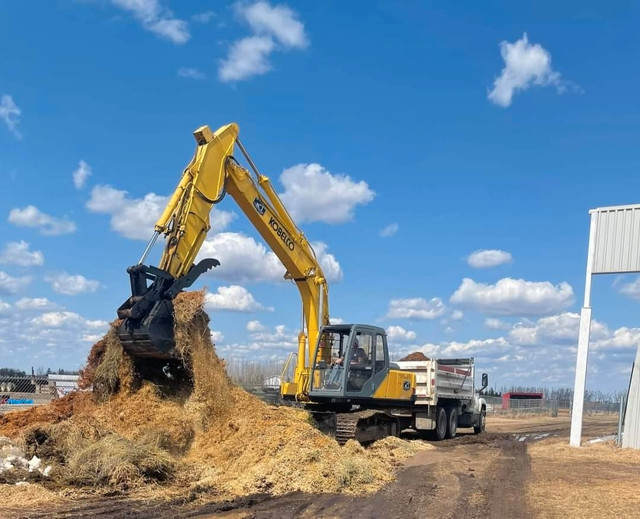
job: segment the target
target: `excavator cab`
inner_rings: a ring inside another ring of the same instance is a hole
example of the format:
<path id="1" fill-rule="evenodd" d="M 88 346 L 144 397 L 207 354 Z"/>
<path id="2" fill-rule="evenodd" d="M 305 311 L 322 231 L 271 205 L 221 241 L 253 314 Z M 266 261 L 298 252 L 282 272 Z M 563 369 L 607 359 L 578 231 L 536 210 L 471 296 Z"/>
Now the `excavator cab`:
<path id="1" fill-rule="evenodd" d="M 335 401 L 339 399 L 352 402 L 362 401 L 373 398 L 379 388 L 384 385 L 390 370 L 386 333 L 382 328 L 358 324 L 342 324 L 338 325 L 323 326 L 320 331 L 315 358 L 312 365 L 310 390 L 309 396 L 312 401 Z"/>

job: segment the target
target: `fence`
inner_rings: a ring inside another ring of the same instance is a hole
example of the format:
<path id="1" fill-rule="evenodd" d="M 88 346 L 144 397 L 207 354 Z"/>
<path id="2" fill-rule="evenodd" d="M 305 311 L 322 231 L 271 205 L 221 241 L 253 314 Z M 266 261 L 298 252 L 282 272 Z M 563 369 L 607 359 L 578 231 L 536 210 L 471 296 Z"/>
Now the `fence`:
<path id="1" fill-rule="evenodd" d="M 9 411 L 48 403 L 55 398 L 63 396 L 69 392 L 77 389 L 77 375 L 41 375 L 43 376 L 11 377 L 0 377 L 0 414 Z"/>
<path id="2" fill-rule="evenodd" d="M 570 414 L 571 410 L 571 400 L 545 399 L 511 399 L 505 402 L 502 397 L 484 396 L 487 403 L 487 410 L 488 414 L 518 415 L 519 414 L 549 414 L 556 417 L 559 412 L 562 414 Z M 619 413 L 620 402 L 584 402 L 584 413 L 588 414 L 611 413 Z"/>

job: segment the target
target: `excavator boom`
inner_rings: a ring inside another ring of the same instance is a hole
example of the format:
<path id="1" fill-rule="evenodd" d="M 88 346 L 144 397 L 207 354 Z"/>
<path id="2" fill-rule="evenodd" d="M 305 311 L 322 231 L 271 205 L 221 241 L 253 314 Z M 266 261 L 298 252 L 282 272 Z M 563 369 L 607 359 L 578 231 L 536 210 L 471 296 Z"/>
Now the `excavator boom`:
<path id="1" fill-rule="evenodd" d="M 238 137 L 239 127 L 234 122 L 213 132 L 206 125 L 193 132 L 197 145 L 194 156 L 186 168 L 178 185 L 163 213 L 156 223 L 153 237 L 139 262 L 128 269 L 131 281 L 131 296 L 118 310 L 118 316 L 123 320 L 118 332 L 125 349 L 135 357 L 172 359 L 176 357 L 173 335 L 173 309 L 172 300 L 179 292 L 188 287 L 204 272 L 220 264 L 216 259 L 195 260 L 210 229 L 210 213 L 213 207 L 222 200 L 228 192 L 286 268 L 285 278 L 293 281 L 298 287 L 303 304 L 304 326 L 299 335 L 296 368 L 293 382 L 283 385 L 283 393 L 287 396 L 303 399 L 309 385 L 309 361 L 315 357 L 315 350 L 320 326 L 329 324 L 328 291 L 326 280 L 313 250 L 302 232 L 298 229 L 266 176 L 260 174 Z M 151 248 L 160 234 L 165 234 L 165 246 L 158 268 L 143 264 Z M 236 144 L 256 174 L 256 179 L 232 157 Z"/>

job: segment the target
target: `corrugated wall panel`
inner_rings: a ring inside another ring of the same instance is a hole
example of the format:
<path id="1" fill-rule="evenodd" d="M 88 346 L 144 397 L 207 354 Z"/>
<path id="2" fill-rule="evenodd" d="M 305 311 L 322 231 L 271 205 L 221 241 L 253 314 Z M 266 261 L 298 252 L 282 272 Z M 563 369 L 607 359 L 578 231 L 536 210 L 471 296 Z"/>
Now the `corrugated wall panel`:
<path id="1" fill-rule="evenodd" d="M 628 397 L 626 410 L 622 444 L 623 448 L 640 449 L 640 348 L 636 355 L 636 359 L 632 375 Z"/>
<path id="2" fill-rule="evenodd" d="M 640 205 L 615 207 L 601 208 L 591 211 L 596 224 L 595 251 L 593 269 L 593 274 L 605 273 L 640 272 Z"/>

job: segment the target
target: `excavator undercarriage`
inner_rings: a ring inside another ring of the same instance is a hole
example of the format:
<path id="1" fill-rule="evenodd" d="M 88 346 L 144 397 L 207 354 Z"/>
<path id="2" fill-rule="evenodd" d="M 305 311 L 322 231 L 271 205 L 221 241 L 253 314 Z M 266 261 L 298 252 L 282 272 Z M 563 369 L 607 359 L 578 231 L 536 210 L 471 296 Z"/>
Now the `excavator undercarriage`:
<path id="1" fill-rule="evenodd" d="M 328 411 L 317 411 L 309 409 L 318 429 L 335 438 L 340 445 L 344 445 L 351 439 L 365 445 L 388 436 L 399 436 L 402 426 L 401 419 L 388 410 L 364 409 L 340 412 Z"/>

